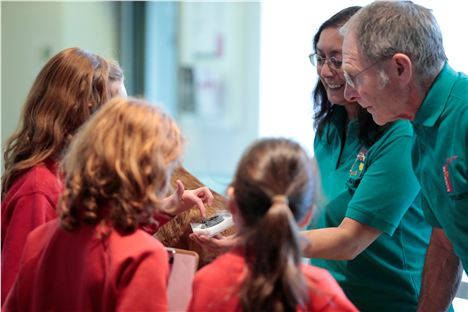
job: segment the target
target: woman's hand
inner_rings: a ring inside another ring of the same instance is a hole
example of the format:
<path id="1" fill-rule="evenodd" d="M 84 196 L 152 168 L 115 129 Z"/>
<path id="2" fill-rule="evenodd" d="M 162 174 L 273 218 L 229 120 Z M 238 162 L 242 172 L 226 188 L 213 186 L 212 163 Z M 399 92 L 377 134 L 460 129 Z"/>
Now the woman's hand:
<path id="1" fill-rule="evenodd" d="M 235 234 L 228 236 L 224 237 L 219 235 L 216 235 L 212 237 L 195 233 L 189 235 L 190 239 L 191 239 L 207 250 L 213 252 L 218 253 L 222 253 L 228 251 L 238 243 L 239 237 Z"/>

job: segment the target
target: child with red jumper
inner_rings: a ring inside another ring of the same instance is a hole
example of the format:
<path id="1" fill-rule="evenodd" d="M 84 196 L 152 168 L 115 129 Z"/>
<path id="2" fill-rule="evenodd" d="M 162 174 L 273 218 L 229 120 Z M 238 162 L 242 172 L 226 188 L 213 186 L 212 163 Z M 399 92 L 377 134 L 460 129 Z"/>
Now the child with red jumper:
<path id="1" fill-rule="evenodd" d="M 301 263 L 301 250 L 305 241 L 300 241 L 298 224 L 306 224 L 312 213 L 314 186 L 311 161 L 304 150 L 296 143 L 285 139 L 263 139 L 251 146 L 244 155 L 239 164 L 231 187 L 228 191 L 229 198 L 229 207 L 239 231 L 236 247 L 199 271 L 196 275 L 193 285 L 193 292 L 188 311 L 357 311 L 330 274 L 322 269 Z"/>
<path id="2" fill-rule="evenodd" d="M 70 48 L 60 52 L 48 61 L 37 76 L 26 100 L 18 129 L 7 141 L 4 155 L 5 163 L 5 170 L 2 176 L 1 239 L 1 267 L 2 275 L 1 298 L 3 303 L 16 277 L 19 262 L 27 236 L 34 228 L 57 217 L 56 210 L 57 202 L 61 189 L 61 184 L 57 176 L 57 164 L 74 133 L 90 116 L 98 108 L 113 96 L 120 94 L 127 95 L 123 83 L 123 74 L 118 65 L 97 55 L 78 48 Z"/>

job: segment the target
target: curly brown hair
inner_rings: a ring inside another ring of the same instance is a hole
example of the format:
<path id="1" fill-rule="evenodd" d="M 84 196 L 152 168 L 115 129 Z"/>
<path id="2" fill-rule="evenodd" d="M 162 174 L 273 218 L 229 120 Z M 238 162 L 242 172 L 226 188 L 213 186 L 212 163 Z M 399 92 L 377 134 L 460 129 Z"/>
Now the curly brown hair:
<path id="1" fill-rule="evenodd" d="M 35 80 L 24 105 L 19 125 L 16 131 L 7 141 L 4 153 L 5 171 L 2 177 L 2 199 L 17 177 L 29 169 L 49 158 L 58 159 L 74 133 L 90 116 L 97 109 L 114 95 L 115 82 L 123 82 L 123 72 L 115 61 L 108 61 L 97 55 L 78 48 L 69 48 L 60 52 L 49 60 L 41 70 Z"/>
<path id="2" fill-rule="evenodd" d="M 67 230 L 74 230 L 84 223 L 93 225 L 103 221 L 122 233 L 131 233 L 141 224 L 149 223 L 156 210 L 161 209 L 161 197 L 166 194 L 173 167 L 178 164 L 183 145 L 181 133 L 173 120 L 159 109 L 142 100 L 115 98 L 103 106 L 83 127 L 75 136 L 61 164 L 61 170 L 64 175 L 64 191 L 59 201 L 59 209 L 62 227 Z"/>

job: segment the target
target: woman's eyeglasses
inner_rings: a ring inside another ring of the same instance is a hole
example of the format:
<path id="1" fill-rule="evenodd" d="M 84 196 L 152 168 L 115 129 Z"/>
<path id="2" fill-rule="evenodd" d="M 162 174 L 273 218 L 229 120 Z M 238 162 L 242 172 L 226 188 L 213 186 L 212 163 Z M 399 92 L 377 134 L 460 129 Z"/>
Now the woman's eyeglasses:
<path id="1" fill-rule="evenodd" d="M 309 59 L 312 65 L 316 67 L 322 67 L 326 62 L 330 68 L 334 70 L 341 70 L 342 64 L 342 60 L 334 56 L 328 58 L 321 56 L 316 53 L 314 53 L 309 55 Z"/>

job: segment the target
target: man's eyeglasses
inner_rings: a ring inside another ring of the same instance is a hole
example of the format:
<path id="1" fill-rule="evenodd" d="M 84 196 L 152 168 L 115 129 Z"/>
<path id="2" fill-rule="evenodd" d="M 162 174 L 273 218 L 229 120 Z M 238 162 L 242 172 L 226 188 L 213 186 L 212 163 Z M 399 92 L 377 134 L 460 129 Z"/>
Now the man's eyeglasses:
<path id="1" fill-rule="evenodd" d="M 379 61 L 377 61 L 357 73 L 353 75 L 348 74 L 347 72 L 343 72 L 345 80 L 348 85 L 353 88 L 356 88 L 356 80 L 359 75 L 376 65 Z"/>
<path id="2" fill-rule="evenodd" d="M 309 55 L 309 59 L 312 65 L 318 67 L 322 67 L 326 62 L 330 68 L 334 70 L 341 70 L 342 64 L 342 60 L 334 56 L 328 58 L 324 57 L 321 56 L 316 53 L 314 53 Z"/>

